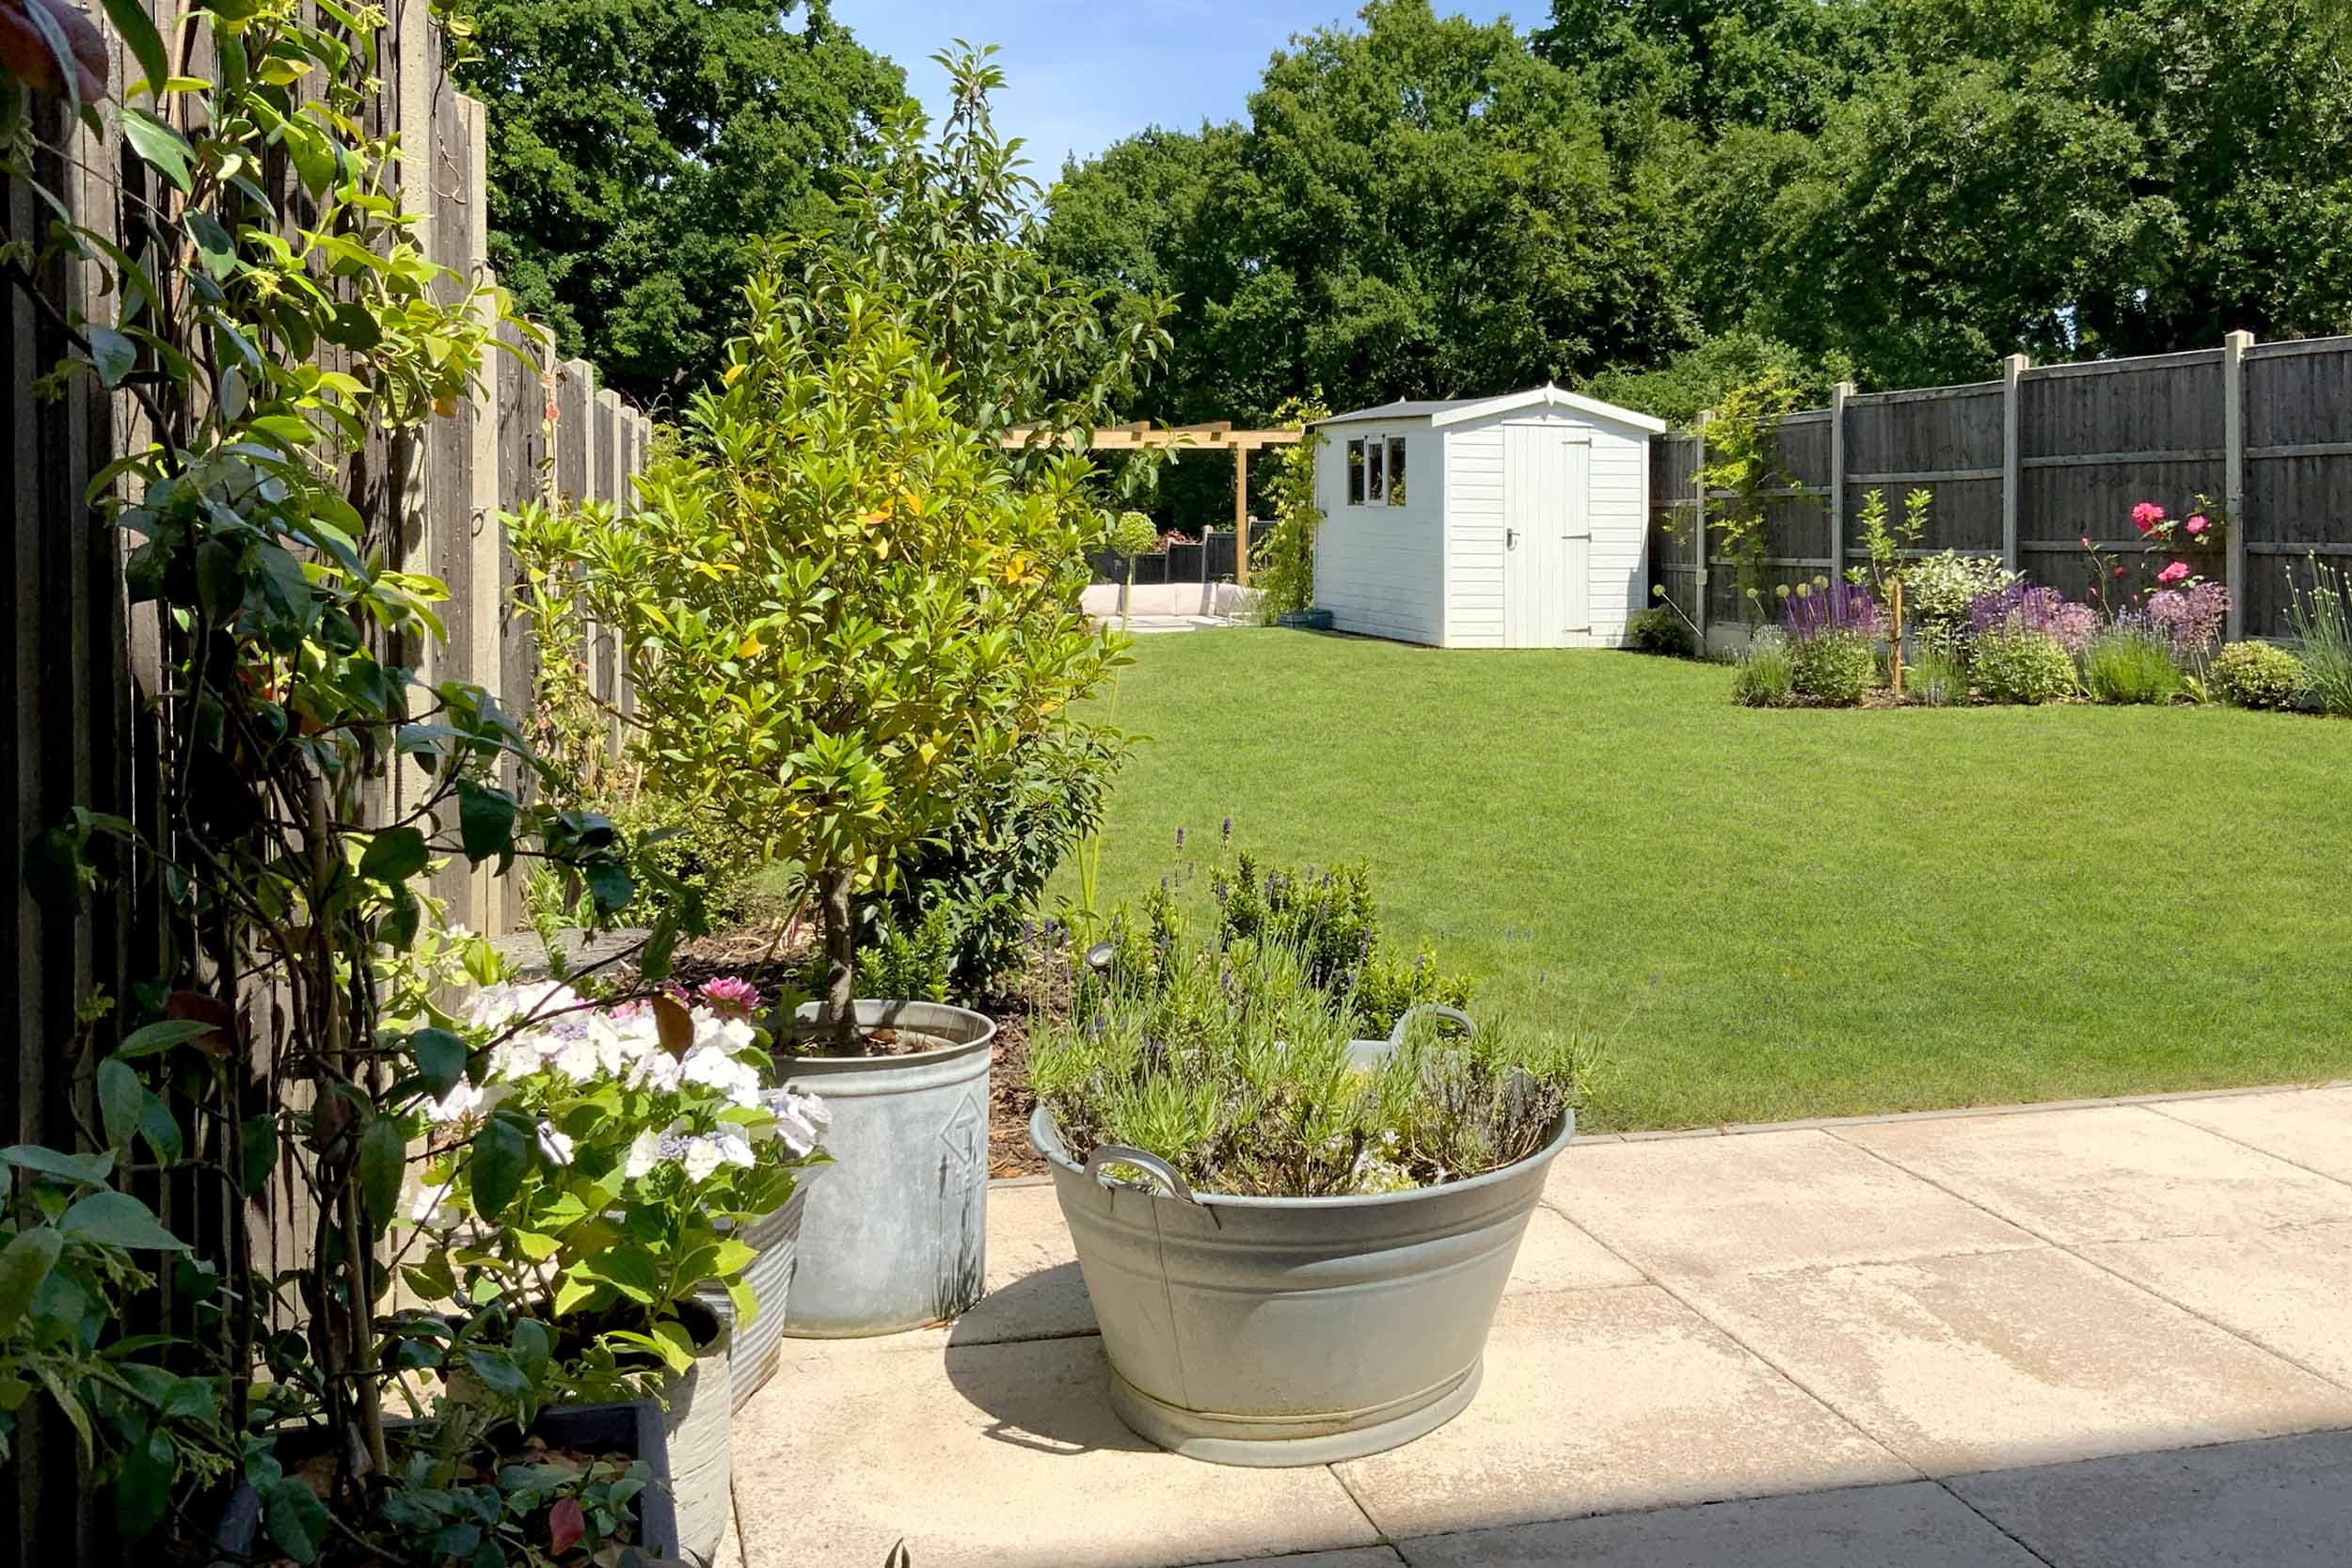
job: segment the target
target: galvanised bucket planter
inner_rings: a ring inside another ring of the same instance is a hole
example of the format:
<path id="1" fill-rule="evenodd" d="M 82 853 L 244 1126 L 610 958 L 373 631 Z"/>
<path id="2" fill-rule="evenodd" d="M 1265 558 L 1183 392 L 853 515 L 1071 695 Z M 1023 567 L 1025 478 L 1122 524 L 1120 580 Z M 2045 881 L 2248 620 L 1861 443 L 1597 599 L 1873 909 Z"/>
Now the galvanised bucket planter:
<path id="1" fill-rule="evenodd" d="M 893 1333 L 955 1318 L 979 1299 L 984 1278 L 992 1020 L 967 1009 L 921 1002 L 861 1001 L 853 1005 L 860 1027 L 904 1029 L 954 1042 L 940 1049 L 897 1056 L 833 1057 L 778 1053 L 777 1069 L 787 1085 L 822 1097 L 833 1117 L 823 1144 L 834 1160 L 808 1183 L 788 1294 L 777 1318 L 781 1333 L 803 1338 L 846 1338 Z M 798 1008 L 793 1027 L 803 1037 L 818 1023 L 819 1004 Z"/>
<path id="2" fill-rule="evenodd" d="M 1509 1166 L 1469 1180 L 1394 1194 L 1290 1199 L 1195 1193 L 1156 1156 L 1112 1145 L 1079 1160 L 1064 1148 L 1046 1106 L 1030 1120 L 1031 1140 L 1049 1163 L 1112 1370 L 1113 1409 L 1138 1436 L 1184 1456 L 1234 1465 L 1275 1466 L 1320 1464 L 1383 1451 L 1435 1430 L 1469 1405 L 1479 1385 L 1486 1337 L 1549 1165 L 1573 1136 L 1573 1112 L 1565 1114 L 1544 1148 Z M 1148 1172 L 1153 1189 L 1104 1178 L 1111 1164 Z"/>

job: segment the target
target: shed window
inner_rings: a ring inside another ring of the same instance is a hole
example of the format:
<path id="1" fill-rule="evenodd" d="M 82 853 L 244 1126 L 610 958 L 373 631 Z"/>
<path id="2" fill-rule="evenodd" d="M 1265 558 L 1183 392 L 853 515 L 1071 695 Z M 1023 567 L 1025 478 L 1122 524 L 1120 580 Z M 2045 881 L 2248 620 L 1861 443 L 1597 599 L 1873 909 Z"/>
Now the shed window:
<path id="1" fill-rule="evenodd" d="M 1361 506 L 1365 500 L 1365 442 L 1361 439 L 1352 439 L 1347 444 L 1347 503 L 1352 506 Z"/>
<path id="2" fill-rule="evenodd" d="M 1406 505 L 1406 438 L 1402 436 L 1390 436 L 1387 441 L 1387 503 L 1391 506 Z"/>
<path id="3" fill-rule="evenodd" d="M 1377 505 L 1383 503 L 1385 491 L 1384 458 L 1384 443 L 1376 437 L 1368 442 L 1368 466 L 1367 504 Z"/>

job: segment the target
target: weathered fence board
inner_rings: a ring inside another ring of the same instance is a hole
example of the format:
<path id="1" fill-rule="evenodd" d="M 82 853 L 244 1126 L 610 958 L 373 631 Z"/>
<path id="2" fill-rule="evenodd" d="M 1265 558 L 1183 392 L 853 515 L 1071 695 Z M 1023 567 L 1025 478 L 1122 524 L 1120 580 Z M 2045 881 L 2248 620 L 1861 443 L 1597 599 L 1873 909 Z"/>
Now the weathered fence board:
<path id="1" fill-rule="evenodd" d="M 2002 556 L 2038 581 L 2078 597 L 2090 588 L 2084 536 L 2108 549 L 2137 549 L 2131 507 L 2150 499 L 2180 517 L 2202 499 L 2229 520 L 2233 539 L 2226 559 L 2204 558 L 2199 569 L 2232 584 L 2235 635 L 2283 635 L 2290 579 L 2308 578 L 2307 557 L 2352 554 L 2352 337 L 2259 345 L 2236 336 L 2226 345 L 2139 358 L 2041 367 L 2007 360 L 2001 379 L 1952 387 L 1842 394 L 1836 408 L 1801 410 L 1780 420 L 1776 446 L 1785 482 L 1766 488 L 1762 591 L 1863 561 L 1856 525 L 1867 491 L 1879 489 L 1897 516 L 1914 488 L 1931 495 L 1922 549 Z M 1731 635 L 1755 613 L 1732 562 L 1712 555 L 1703 569 L 1685 537 L 1698 506 L 1692 476 L 1705 460 L 1696 435 L 1677 432 L 1652 438 L 1652 578 L 1678 605 L 1698 606 L 1703 577 L 1707 623 Z"/>

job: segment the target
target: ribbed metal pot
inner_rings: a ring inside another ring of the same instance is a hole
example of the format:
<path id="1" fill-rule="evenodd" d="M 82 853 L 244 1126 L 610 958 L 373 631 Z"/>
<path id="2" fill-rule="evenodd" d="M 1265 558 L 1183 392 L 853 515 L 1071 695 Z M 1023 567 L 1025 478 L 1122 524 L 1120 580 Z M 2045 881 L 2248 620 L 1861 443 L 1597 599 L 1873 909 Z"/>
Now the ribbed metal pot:
<path id="1" fill-rule="evenodd" d="M 1113 1409 L 1137 1435 L 1184 1456 L 1229 1465 L 1272 1466 L 1320 1464 L 1383 1451 L 1438 1428 L 1469 1404 L 1479 1384 L 1487 1334 L 1549 1164 L 1574 1133 L 1569 1112 L 1541 1151 L 1476 1179 L 1399 1193 L 1349 1197 L 1274 1198 L 1193 1193 L 1160 1161 L 1126 1148 L 1101 1148 L 1081 1164 L 1063 1146 L 1045 1106 L 1030 1121 L 1031 1139 L 1049 1163 L 1112 1370 Z M 1109 1182 L 1099 1173 L 1111 1164 L 1150 1170 L 1165 1192 Z"/>
<path id="2" fill-rule="evenodd" d="M 808 1182 L 825 1170 L 820 1166 L 800 1174 L 790 1198 L 777 1210 L 742 1228 L 741 1237 L 757 1254 L 742 1276 L 759 1306 L 750 1322 L 734 1317 L 730 1354 L 732 1402 L 739 1408 L 773 1376 L 780 1363 L 785 1314 L 797 1261 L 799 1235 L 804 1212 Z M 698 1298 L 715 1310 L 723 1309 L 733 1318 L 731 1297 L 714 1286 L 698 1292 Z"/>
<path id="3" fill-rule="evenodd" d="M 955 1041 L 945 1049 L 898 1056 L 841 1057 L 779 1053 L 776 1068 L 789 1085 L 822 1097 L 833 1117 L 823 1144 L 834 1160 L 808 1185 L 789 1293 L 778 1319 L 782 1334 L 809 1338 L 862 1337 L 902 1331 L 956 1317 L 976 1302 L 983 1291 L 993 1022 L 980 1013 L 920 1002 L 859 1001 L 854 1006 L 861 1028 L 901 1028 Z M 819 1023 L 818 1004 L 797 1010 L 794 1030 L 803 1037 Z"/>

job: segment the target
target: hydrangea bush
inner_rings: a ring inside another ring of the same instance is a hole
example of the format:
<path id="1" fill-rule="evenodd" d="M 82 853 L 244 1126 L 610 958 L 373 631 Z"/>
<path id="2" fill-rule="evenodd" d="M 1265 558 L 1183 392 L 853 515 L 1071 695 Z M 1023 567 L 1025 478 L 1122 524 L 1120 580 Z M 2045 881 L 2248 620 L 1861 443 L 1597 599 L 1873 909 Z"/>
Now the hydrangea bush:
<path id="1" fill-rule="evenodd" d="M 614 1004 L 598 1003 L 560 983 L 491 985 L 476 994 L 465 1021 L 483 1057 L 478 1074 L 419 1104 L 430 1151 L 408 1212 L 414 1233 L 403 1250 L 408 1285 L 428 1303 L 504 1302 L 546 1316 L 557 1334 L 557 1354 L 620 1376 L 630 1361 L 685 1370 L 696 1349 L 678 1307 L 707 1283 L 723 1287 L 742 1321 L 761 1306 L 742 1276 L 756 1252 L 732 1231 L 785 1204 L 803 1171 L 825 1159 L 819 1146 L 830 1117 L 818 1098 L 771 1085 L 768 1035 L 753 1022 L 758 994 L 744 981 L 722 977 L 698 990 Z"/>

